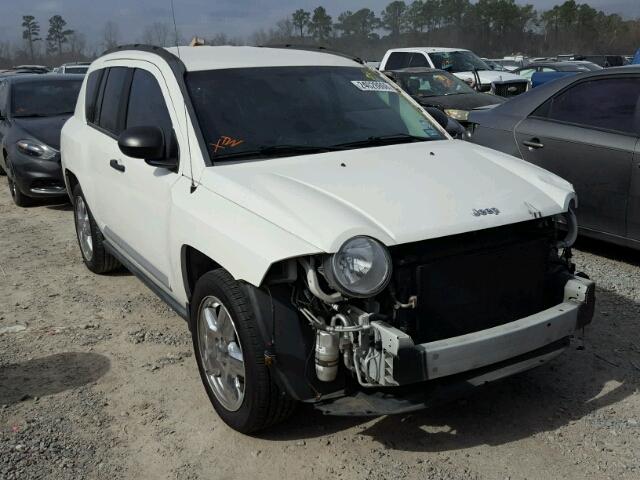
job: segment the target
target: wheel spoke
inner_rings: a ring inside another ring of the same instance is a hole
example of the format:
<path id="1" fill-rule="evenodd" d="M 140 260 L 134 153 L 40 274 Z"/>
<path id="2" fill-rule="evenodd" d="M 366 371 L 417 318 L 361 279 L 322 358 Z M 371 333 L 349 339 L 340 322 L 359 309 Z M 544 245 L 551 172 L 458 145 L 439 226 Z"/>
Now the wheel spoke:
<path id="1" fill-rule="evenodd" d="M 245 389 L 245 369 L 242 349 L 234 322 L 227 309 L 216 297 L 210 296 L 204 299 L 200 312 L 198 322 L 198 341 L 201 364 L 206 374 L 207 383 L 222 406 L 230 411 L 235 411 L 242 405 Z"/>

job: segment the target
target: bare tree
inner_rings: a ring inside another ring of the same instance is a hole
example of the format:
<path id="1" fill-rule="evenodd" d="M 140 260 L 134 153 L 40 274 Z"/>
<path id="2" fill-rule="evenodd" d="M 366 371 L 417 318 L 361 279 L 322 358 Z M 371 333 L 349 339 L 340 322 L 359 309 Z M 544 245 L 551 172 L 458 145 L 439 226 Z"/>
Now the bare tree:
<path id="1" fill-rule="evenodd" d="M 105 23 L 102 33 L 102 44 L 105 50 L 109 50 L 119 45 L 119 38 L 120 34 L 118 25 L 113 21 L 110 20 Z"/>
<path id="2" fill-rule="evenodd" d="M 162 47 L 166 47 L 174 43 L 174 35 L 172 30 L 167 23 L 161 22 L 154 22 L 154 23 L 146 27 L 142 35 L 142 42 L 146 44 L 154 45 Z"/>

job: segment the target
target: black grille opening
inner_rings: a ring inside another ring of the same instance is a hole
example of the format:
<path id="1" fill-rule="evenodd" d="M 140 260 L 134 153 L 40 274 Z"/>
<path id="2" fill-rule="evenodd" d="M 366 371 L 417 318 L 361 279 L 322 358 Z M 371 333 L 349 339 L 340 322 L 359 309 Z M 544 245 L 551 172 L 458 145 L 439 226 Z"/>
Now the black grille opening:
<path id="1" fill-rule="evenodd" d="M 551 221 L 543 219 L 395 247 L 391 249 L 395 269 L 392 288 L 397 299 L 404 303 L 412 295 L 417 296 L 417 309 L 398 310 L 395 321 L 397 326 L 407 331 L 417 344 L 467 334 L 500 325 L 537 313 L 562 301 L 562 283 L 567 271 L 553 247 L 555 232 Z"/>
<path id="2" fill-rule="evenodd" d="M 527 82 L 514 82 L 510 83 L 496 83 L 494 93 L 499 96 L 506 97 L 511 97 L 519 95 L 525 92 L 527 88 Z"/>

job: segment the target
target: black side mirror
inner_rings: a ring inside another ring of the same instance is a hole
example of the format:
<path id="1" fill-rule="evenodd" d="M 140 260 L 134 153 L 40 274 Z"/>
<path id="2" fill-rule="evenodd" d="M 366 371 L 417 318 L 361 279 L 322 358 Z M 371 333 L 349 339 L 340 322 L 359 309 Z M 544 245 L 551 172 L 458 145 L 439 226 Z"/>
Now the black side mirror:
<path id="1" fill-rule="evenodd" d="M 177 157 L 167 155 L 165 136 L 160 128 L 153 126 L 140 126 L 126 129 L 120 135 L 118 139 L 118 144 L 122 153 L 130 157 L 143 159 L 150 165 L 164 168 L 175 169 L 178 165 L 178 161 Z"/>
<path id="2" fill-rule="evenodd" d="M 463 137 L 465 130 L 463 126 L 457 121 L 449 117 L 441 110 L 435 107 L 426 107 L 427 112 L 435 119 L 437 123 L 449 133 L 452 137 L 460 139 Z"/>

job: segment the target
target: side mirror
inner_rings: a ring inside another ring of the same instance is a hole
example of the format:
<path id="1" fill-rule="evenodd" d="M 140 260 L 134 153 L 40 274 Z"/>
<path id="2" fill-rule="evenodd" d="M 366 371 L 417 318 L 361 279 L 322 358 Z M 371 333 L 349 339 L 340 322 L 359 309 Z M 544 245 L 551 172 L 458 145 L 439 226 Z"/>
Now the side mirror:
<path id="1" fill-rule="evenodd" d="M 435 107 L 427 107 L 426 109 L 429 114 L 434 118 L 439 125 L 447 131 L 451 136 L 455 138 L 462 139 L 465 131 L 464 127 L 460 123 L 454 119 L 447 116 L 444 112 L 439 109 Z"/>
<path id="2" fill-rule="evenodd" d="M 396 79 L 392 72 L 388 71 L 381 72 L 384 74 L 384 75 L 393 81 L 397 83 Z"/>
<path id="3" fill-rule="evenodd" d="M 122 153 L 130 157 L 143 159 L 150 165 L 164 168 L 173 169 L 178 166 L 178 162 L 177 158 L 168 158 L 166 144 L 163 132 L 160 128 L 153 126 L 140 126 L 126 129 L 120 135 L 118 139 L 118 144 Z"/>

